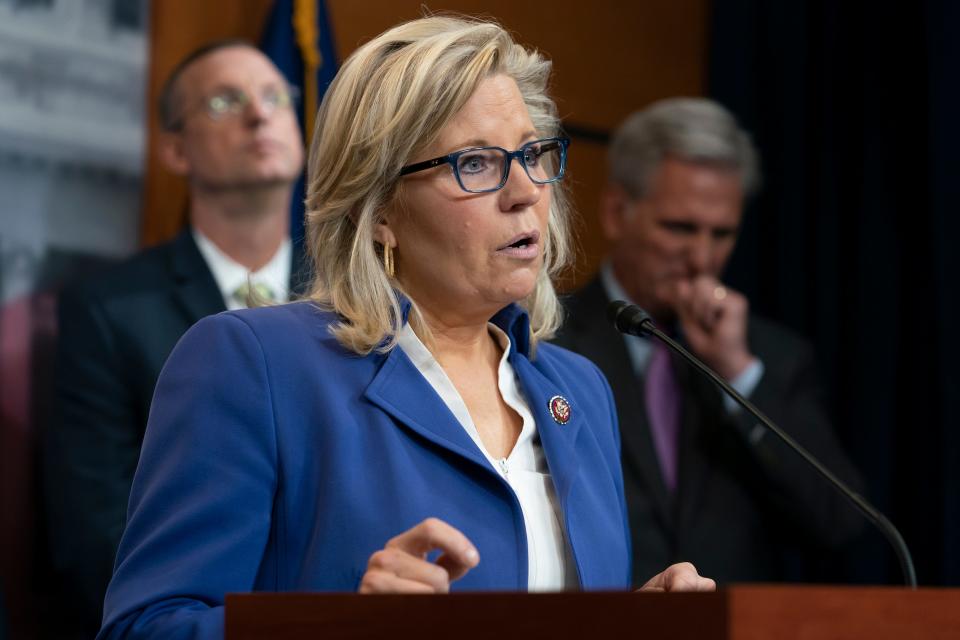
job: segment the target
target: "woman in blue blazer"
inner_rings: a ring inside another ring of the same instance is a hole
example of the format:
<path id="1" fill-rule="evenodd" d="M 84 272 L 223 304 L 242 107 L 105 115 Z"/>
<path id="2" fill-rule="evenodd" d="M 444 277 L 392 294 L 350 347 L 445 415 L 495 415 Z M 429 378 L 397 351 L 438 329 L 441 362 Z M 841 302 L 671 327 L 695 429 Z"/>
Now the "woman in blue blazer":
<path id="1" fill-rule="evenodd" d="M 596 367 L 583 358 L 544 342 L 560 324 L 559 308 L 551 280 L 567 263 L 569 207 L 561 184 L 567 155 L 554 105 L 546 94 L 550 63 L 519 46 L 496 24 L 432 16 L 396 27 L 360 48 L 343 66 L 320 107 L 310 160 L 307 235 L 317 275 L 308 301 L 217 315 L 195 324 L 175 348 L 159 380 L 130 501 L 128 521 L 106 599 L 102 637 L 221 637 L 225 593 L 243 591 L 446 592 L 449 588 L 527 590 L 627 588 L 630 583 L 629 537 L 624 505 L 616 414 L 608 385 Z M 689 566 L 676 566 L 651 580 L 651 589 L 713 588 Z"/>

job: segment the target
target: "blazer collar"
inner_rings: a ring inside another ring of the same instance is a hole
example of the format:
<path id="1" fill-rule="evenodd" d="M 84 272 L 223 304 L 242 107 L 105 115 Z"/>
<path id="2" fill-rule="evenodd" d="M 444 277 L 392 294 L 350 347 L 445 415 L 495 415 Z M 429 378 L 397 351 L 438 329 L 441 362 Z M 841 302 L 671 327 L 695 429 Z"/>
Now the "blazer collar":
<path id="1" fill-rule="evenodd" d="M 385 356 L 378 356 L 385 360 L 364 393 L 365 397 L 406 427 L 436 445 L 475 463 L 494 473 L 486 458 L 440 397 L 433 390 L 401 348 L 394 348 Z"/>
<path id="2" fill-rule="evenodd" d="M 215 314 L 226 310 L 225 302 L 210 270 L 197 247 L 190 231 L 186 228 L 170 244 L 170 268 L 174 283 L 174 296 L 192 324 L 206 316 Z"/>
<path id="3" fill-rule="evenodd" d="M 510 338 L 514 351 L 528 358 L 530 353 L 530 330 L 529 317 L 526 311 L 516 303 L 511 303 L 495 314 L 490 321 L 506 333 Z M 409 298 L 399 290 L 394 290 L 399 303 L 403 324 L 407 323 L 412 304 Z"/>
<path id="4" fill-rule="evenodd" d="M 192 323 L 206 317 L 226 310 L 225 302 L 211 271 L 199 250 L 189 228 L 185 228 L 170 242 L 170 270 L 175 286 L 175 297 Z M 311 282 L 312 267 L 301 240 L 292 244 L 291 256 L 290 287 L 291 299 L 308 293 Z"/>
<path id="5" fill-rule="evenodd" d="M 585 287 L 578 296 L 578 308 L 571 318 L 575 321 L 570 330 L 576 333 L 579 349 L 593 359 L 607 375 L 617 406 L 620 422 L 622 461 L 626 471 L 641 477 L 658 518 L 666 529 L 675 526 L 674 497 L 667 490 L 660 471 L 659 462 L 655 452 L 643 397 L 643 379 L 637 376 L 629 356 L 624 338 L 617 333 L 606 318 L 606 307 L 610 300 L 599 277 Z M 681 473 L 685 470 L 681 462 Z"/>
<path id="6" fill-rule="evenodd" d="M 577 406 L 575 392 L 567 387 L 556 373 L 547 369 L 542 370 L 529 360 L 529 320 L 525 310 L 511 303 L 490 320 L 509 335 L 513 344 L 509 358 L 530 405 L 559 496 L 562 500 L 568 492 L 578 471 L 578 464 L 574 446 L 583 418 Z M 366 397 L 405 426 L 437 445 L 480 465 L 494 474 L 486 458 L 446 406 L 421 375 L 402 349 L 394 348 L 384 357 L 384 362 L 365 392 Z M 550 410 L 550 401 L 555 396 L 561 396 L 571 404 L 570 421 L 562 425 L 555 421 Z M 403 321 L 406 322 L 411 306 L 410 300 L 398 292 Z"/>

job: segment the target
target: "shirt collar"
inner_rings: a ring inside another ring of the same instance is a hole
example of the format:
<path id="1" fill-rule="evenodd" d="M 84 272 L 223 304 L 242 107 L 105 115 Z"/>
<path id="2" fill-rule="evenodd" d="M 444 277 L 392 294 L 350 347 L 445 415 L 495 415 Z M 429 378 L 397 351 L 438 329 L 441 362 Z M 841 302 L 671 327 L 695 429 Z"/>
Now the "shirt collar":
<path id="1" fill-rule="evenodd" d="M 216 282 L 228 309 L 242 308 L 244 306 L 234 299 L 234 294 L 238 288 L 250 281 L 256 284 L 262 283 L 269 287 L 278 302 L 287 301 L 289 297 L 289 288 L 292 246 L 289 237 L 284 238 L 280 246 L 268 263 L 259 270 L 252 272 L 228 256 L 208 238 L 194 227 L 192 233 L 195 241 Z"/>
<path id="2" fill-rule="evenodd" d="M 631 304 L 635 304 L 617 279 L 614 273 L 611 262 L 605 261 L 602 265 L 600 271 L 600 277 L 609 301 L 622 300 Z"/>
<path id="3" fill-rule="evenodd" d="M 515 303 L 511 303 L 502 309 L 490 319 L 491 323 L 505 333 L 511 344 L 515 346 L 516 352 L 529 358 L 530 338 L 530 326 L 528 313 L 519 305 Z M 407 324 L 410 309 L 412 305 L 406 295 L 399 291 L 395 290 L 400 306 L 403 324 Z"/>
<path id="4" fill-rule="evenodd" d="M 651 346 L 647 340 L 639 337 L 624 334 L 623 338 L 626 342 L 632 366 L 636 374 L 643 375 L 649 362 L 651 354 Z M 603 263 L 600 272 L 600 279 L 609 301 L 622 300 L 632 304 L 635 304 L 615 276 L 611 263 L 608 261 Z"/>

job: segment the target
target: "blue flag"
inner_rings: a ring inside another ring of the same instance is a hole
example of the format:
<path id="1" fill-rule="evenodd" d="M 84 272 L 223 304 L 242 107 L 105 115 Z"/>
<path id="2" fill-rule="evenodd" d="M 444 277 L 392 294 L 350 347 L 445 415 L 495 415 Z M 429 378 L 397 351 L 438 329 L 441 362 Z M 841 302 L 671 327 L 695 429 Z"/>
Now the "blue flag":
<path id="1" fill-rule="evenodd" d="M 314 119 L 325 90 L 336 74 L 337 64 L 332 31 L 324 0 L 275 0 L 261 39 L 261 48 L 280 70 L 290 85 L 298 89 L 301 97 L 297 113 L 307 148 L 313 132 Z M 302 240 L 304 235 L 304 200 L 305 196 L 304 177 L 300 177 L 295 187 L 291 207 L 291 237 L 296 242 Z"/>

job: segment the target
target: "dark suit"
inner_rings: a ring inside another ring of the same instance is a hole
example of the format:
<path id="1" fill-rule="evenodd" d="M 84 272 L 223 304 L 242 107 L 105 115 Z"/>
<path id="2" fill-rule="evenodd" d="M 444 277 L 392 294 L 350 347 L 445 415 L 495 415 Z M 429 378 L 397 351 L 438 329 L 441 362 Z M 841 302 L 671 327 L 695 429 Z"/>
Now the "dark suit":
<path id="1" fill-rule="evenodd" d="M 60 296 L 57 389 L 60 413 L 49 429 L 44 454 L 52 562 L 64 581 L 66 597 L 77 602 L 83 627 L 98 629 L 103 596 L 111 575 L 116 551 L 126 519 L 127 503 L 156 381 L 170 351 L 189 327 L 202 318 L 225 310 L 224 299 L 189 230 L 170 242 L 147 250 L 97 277 L 66 289 Z M 301 252 L 294 250 L 294 266 L 299 264 Z"/>
<path id="2" fill-rule="evenodd" d="M 860 515 L 795 454 L 769 433 L 751 442 L 755 421 L 743 412 L 730 415 L 713 385 L 684 363 L 674 360 L 674 368 L 683 393 L 677 492 L 671 495 L 665 488 L 650 435 L 641 379 L 635 373 L 623 338 L 606 319 L 607 296 L 599 277 L 567 300 L 568 320 L 556 342 L 593 360 L 609 379 L 617 406 L 621 431 L 625 488 L 632 533 L 634 580 L 638 585 L 673 561 L 692 561 L 702 573 L 722 583 L 783 580 L 784 548 L 796 545 L 808 548 L 833 548 L 845 543 L 860 530 Z M 859 489 L 860 479 L 835 438 L 823 406 L 810 347 L 791 332 L 752 316 L 747 330 L 751 351 L 764 363 L 765 373 L 751 395 L 752 402 L 824 463 L 834 473 Z"/>

